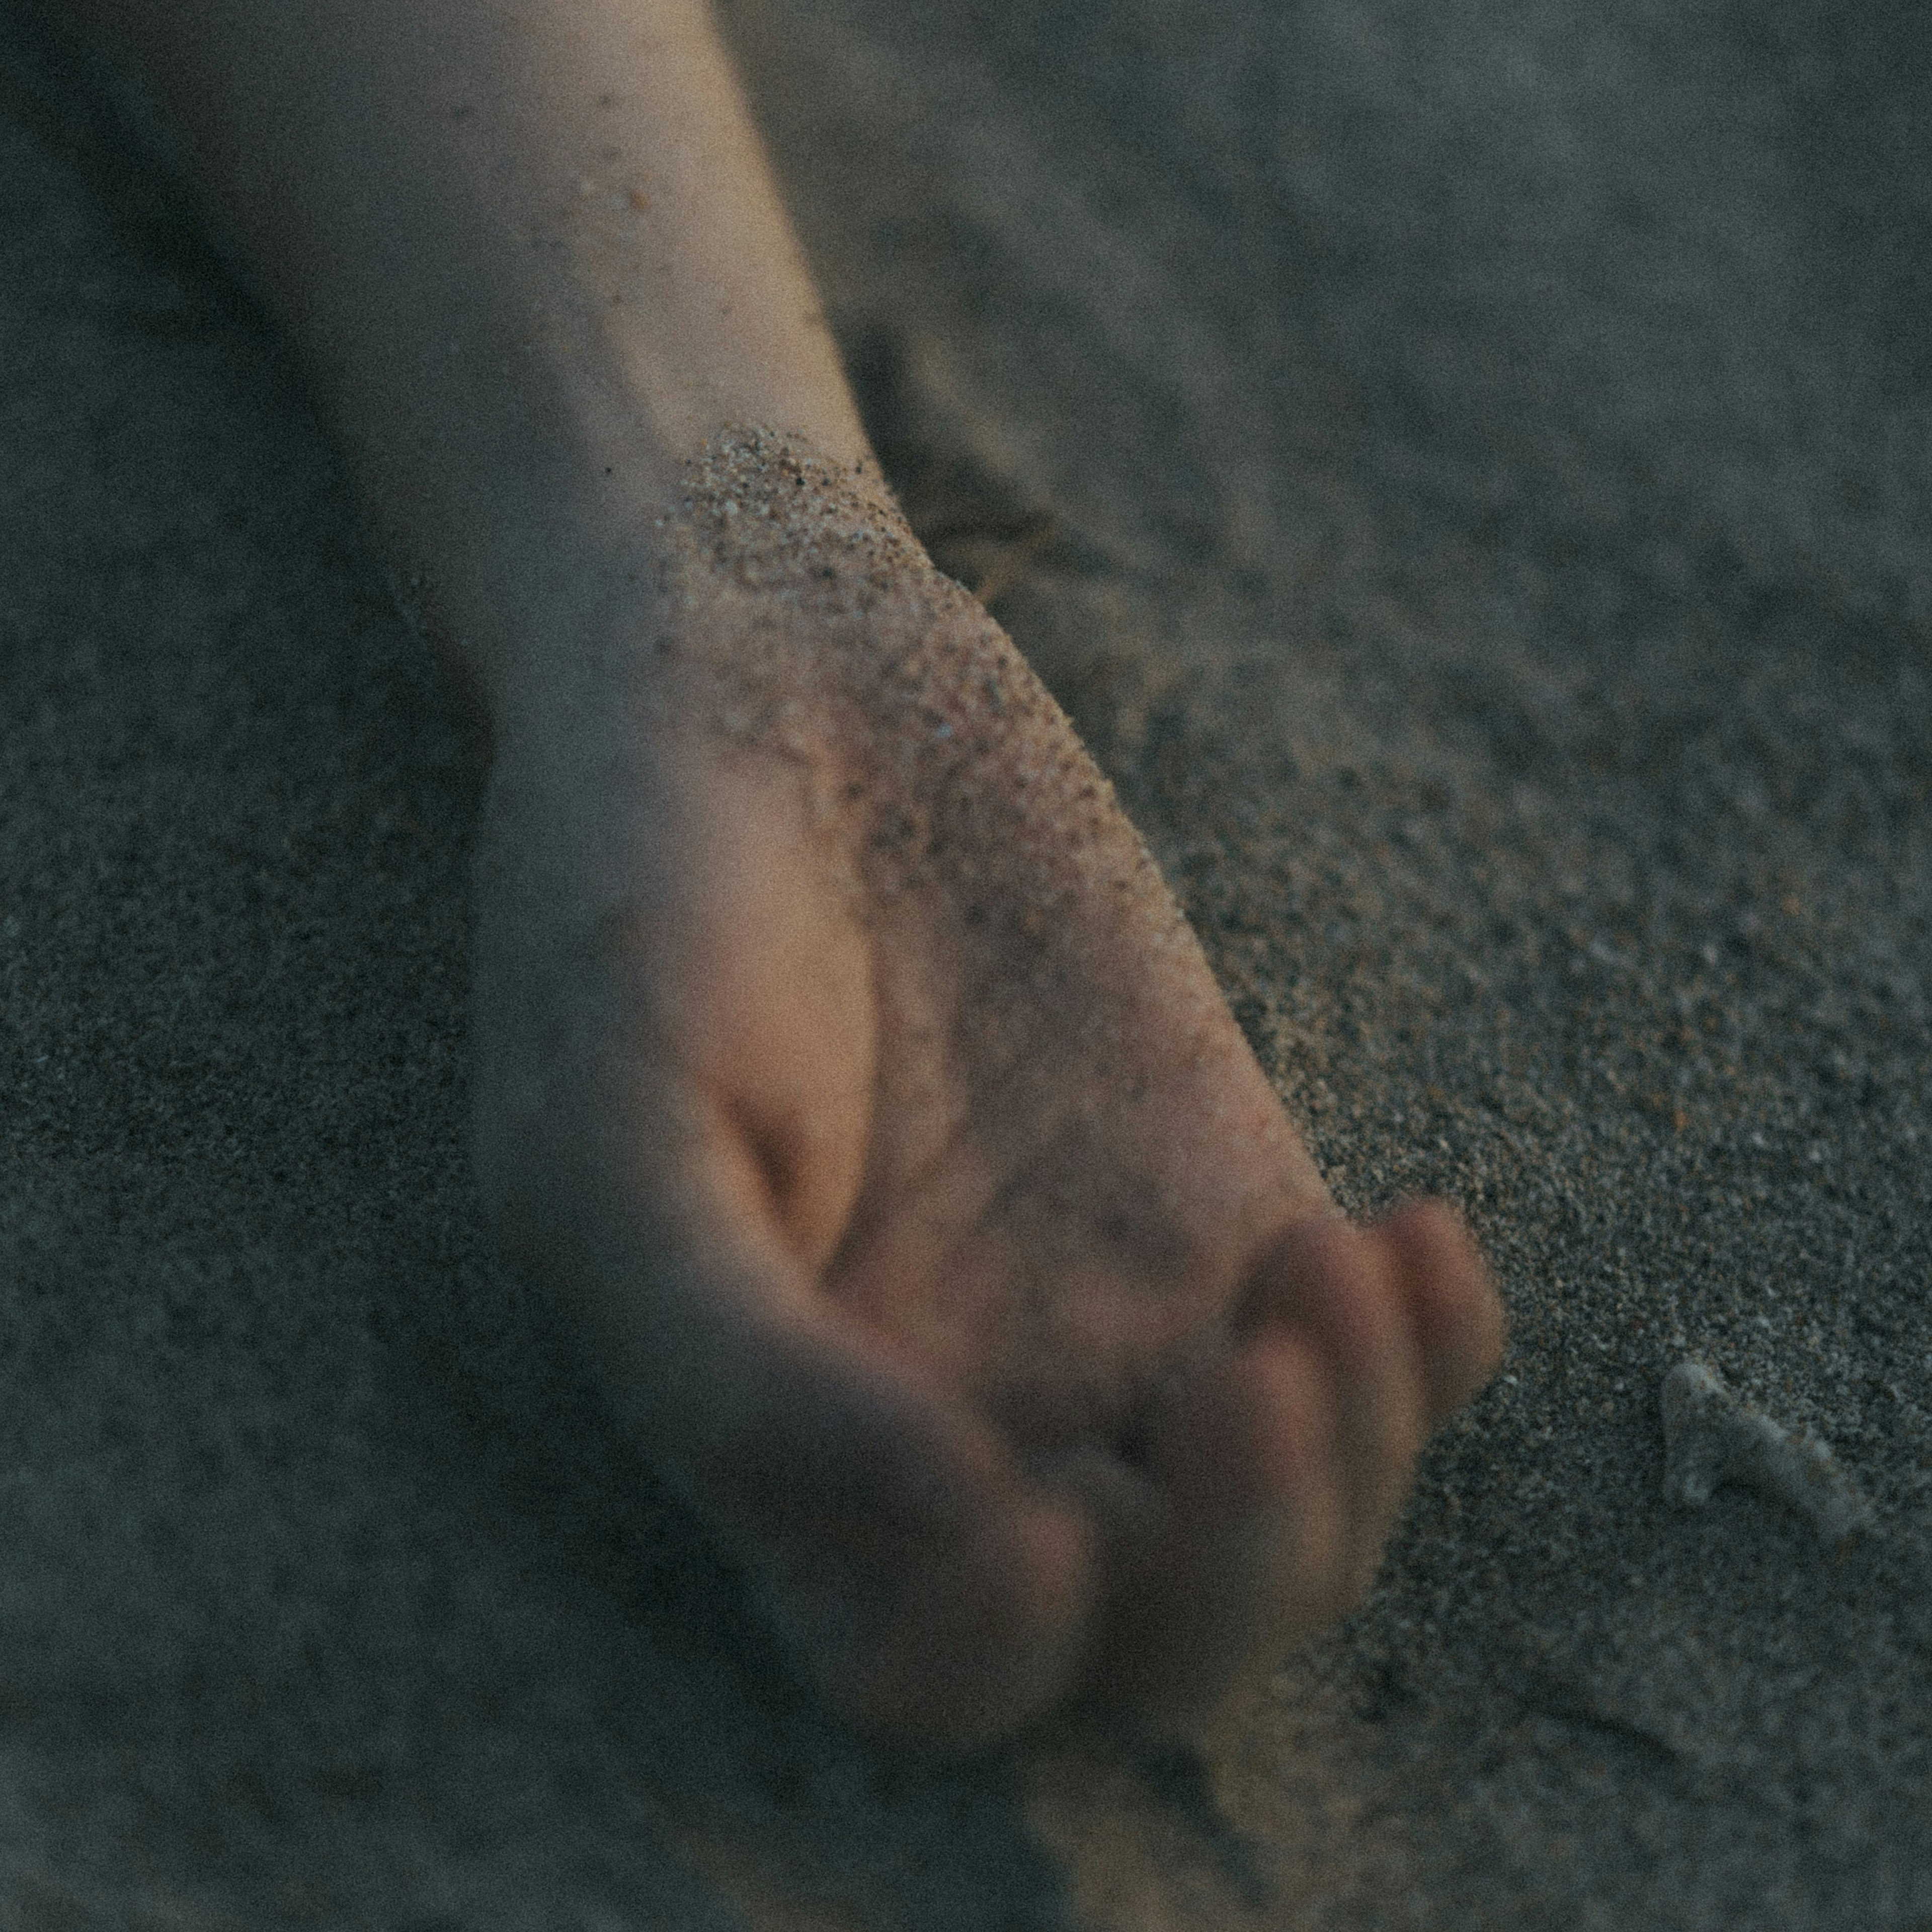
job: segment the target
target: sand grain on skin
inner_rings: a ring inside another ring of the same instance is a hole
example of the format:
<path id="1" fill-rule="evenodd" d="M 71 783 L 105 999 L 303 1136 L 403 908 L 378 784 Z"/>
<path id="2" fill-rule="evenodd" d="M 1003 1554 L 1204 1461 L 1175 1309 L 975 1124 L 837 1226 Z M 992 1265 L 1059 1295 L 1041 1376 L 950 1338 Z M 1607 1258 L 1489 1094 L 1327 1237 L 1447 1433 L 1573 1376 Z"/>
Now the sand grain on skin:
<path id="1" fill-rule="evenodd" d="M 935 1023 L 897 1009 L 905 987 L 950 1034 L 931 1078 L 950 1084 L 959 1110 L 950 1144 L 979 1142 L 1008 1189 L 1027 1171 L 1040 1255 L 1021 1269 L 1033 1285 L 1000 1311 L 974 1302 L 970 1269 L 950 1276 L 955 1302 L 926 1316 L 927 1341 L 950 1358 L 975 1359 L 974 1387 L 1027 1443 L 1111 1442 L 1174 1361 L 1176 1341 L 1232 1283 L 1204 1281 L 1191 1245 L 1209 1217 L 1151 1152 L 1161 1128 L 1148 1110 L 1136 1058 L 1196 1028 L 1204 1055 L 1241 1050 L 1191 932 L 1114 794 L 1061 710 L 982 606 L 932 565 L 876 472 L 826 464 L 802 438 L 751 428 L 719 438 L 690 469 L 683 500 L 664 520 L 665 622 L 657 656 L 674 692 L 662 708 L 734 758 L 782 761 L 798 773 L 821 846 L 873 940 L 887 1030 Z M 1091 1304 L 1057 1278 L 1053 1255 L 1074 1262 L 1082 1227 L 1104 1222 L 1147 1285 L 1130 1321 L 1110 1292 Z M 898 1212 L 892 1190 L 923 1184 L 882 1154 L 846 1244 L 847 1259 L 864 1252 L 874 1214 Z M 884 1078 L 906 1084 L 934 1059 L 901 1034 L 885 1051 Z M 1150 1150 L 1124 1174 L 1105 1149 L 1126 1134 Z M 1048 1163 L 1014 1150 L 1029 1142 L 1052 1154 Z M 872 1312 L 898 1324 L 908 1312 L 874 1305 Z"/>

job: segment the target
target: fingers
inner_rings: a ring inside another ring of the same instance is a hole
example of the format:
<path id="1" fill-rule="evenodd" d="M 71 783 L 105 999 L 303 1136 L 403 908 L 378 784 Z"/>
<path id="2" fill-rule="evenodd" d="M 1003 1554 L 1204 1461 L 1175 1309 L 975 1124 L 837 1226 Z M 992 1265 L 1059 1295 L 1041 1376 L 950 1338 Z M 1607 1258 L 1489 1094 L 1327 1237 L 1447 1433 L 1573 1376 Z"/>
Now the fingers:
<path id="1" fill-rule="evenodd" d="M 1218 1702 L 1256 1657 L 1277 1654 L 1342 1608 L 1334 1582 L 1345 1569 L 1349 1510 L 1340 1440 L 1320 1360 L 1305 1340 L 1280 1331 L 1203 1366 L 1175 1395 L 1149 1442 L 1150 1470 L 1160 1490 L 1158 1511 L 1144 1533 L 1118 1544 L 1111 1553 L 1108 1597 L 1089 1664 L 1084 1690 L 1097 1702 L 1132 1708 L 1142 1722 L 1163 1730 L 1189 1730 Z"/>
<path id="2" fill-rule="evenodd" d="M 1480 1252 L 1459 1216 L 1441 1202 L 1406 1203 L 1387 1216 L 1379 1228 L 1394 1253 L 1418 1340 L 1432 1424 L 1438 1423 L 1486 1384 L 1500 1363 L 1505 1339 L 1504 1311 Z"/>
<path id="3" fill-rule="evenodd" d="M 1336 1217 L 1305 1223 L 1280 1238 L 1257 1270 L 1242 1320 L 1249 1331 L 1269 1322 L 1310 1324 L 1328 1335 L 1345 1373 L 1379 1337 L 1387 1344 L 1389 1298 L 1412 1341 L 1428 1428 L 1433 1428 L 1484 1384 L 1499 1362 L 1506 1332 L 1503 1310 L 1480 1252 L 1456 1210 L 1439 1201 L 1404 1202 L 1376 1224 L 1359 1228 Z"/>
<path id="4" fill-rule="evenodd" d="M 1281 1238 L 1262 1259 L 1234 1344 L 1173 1394 L 1151 1439 L 1152 1471 L 1165 1499 L 1157 1528 L 1116 1557 L 1095 1690 L 1159 1719 L 1202 1712 L 1254 1662 L 1271 1664 L 1288 1646 L 1354 1605 L 1367 1587 L 1429 1432 L 1492 1372 L 1502 1343 L 1502 1310 L 1478 1251 L 1457 1217 L 1438 1204 L 1412 1204 L 1369 1229 L 1334 1218 L 1303 1224 Z"/>
<path id="5" fill-rule="evenodd" d="M 1412 1468 L 1432 1421 L 1418 1339 L 1409 1317 L 1395 1253 L 1378 1234 L 1337 1220 L 1324 1220 L 1300 1228 L 1280 1244 L 1273 1262 L 1279 1322 L 1305 1340 L 1322 1366 L 1327 1399 L 1333 1409 L 1348 1520 L 1341 1552 L 1348 1593 L 1366 1586 L 1382 1544 L 1406 1492 Z"/>
<path id="6" fill-rule="evenodd" d="M 1057 1701 L 1066 1688 L 1087 1621 L 1094 1572 L 1089 1529 L 1078 1510 L 1031 1487 L 989 1431 L 836 1311 L 774 1317 L 768 1294 L 756 1312 L 720 1324 L 683 1355 L 699 1370 L 676 1394 L 663 1458 L 742 1564 L 786 1646 L 832 1707 L 862 1729 L 944 1748 L 968 1748 L 1008 1730 Z"/>

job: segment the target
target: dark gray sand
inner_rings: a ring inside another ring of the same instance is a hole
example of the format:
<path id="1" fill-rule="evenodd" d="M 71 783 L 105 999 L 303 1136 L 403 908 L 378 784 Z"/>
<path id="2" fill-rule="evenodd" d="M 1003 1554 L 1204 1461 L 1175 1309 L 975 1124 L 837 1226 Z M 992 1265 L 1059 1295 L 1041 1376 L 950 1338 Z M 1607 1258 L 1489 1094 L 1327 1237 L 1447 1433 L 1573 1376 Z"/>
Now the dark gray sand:
<path id="1" fill-rule="evenodd" d="M 964 1768 L 881 1757 L 806 1708 L 687 1523 L 629 1462 L 542 1314 L 488 1259 L 464 1166 L 465 845 L 476 785 L 454 708 L 386 603 L 298 386 L 260 322 L 62 62 L 10 14 L 0 56 L 0 1928 L 970 1929 L 1376 1926 L 1915 1928 L 1932 1924 L 1932 11 L 1913 1 L 1486 4 L 735 0 L 730 12 L 890 473 L 940 563 L 986 596 L 1086 730 L 1195 915 L 1238 1012 L 1352 1207 L 1429 1187 L 1465 1202 L 1495 1257 L 1516 1323 L 1507 1375 L 1434 1448 L 1377 1593 L 1204 1760 L 1147 1759 L 1072 1730 Z M 1782 1425 L 1828 1441 L 1876 1523 L 1844 1546 L 1757 1489 L 1668 1500 L 1660 1384 L 1688 1355 Z"/>

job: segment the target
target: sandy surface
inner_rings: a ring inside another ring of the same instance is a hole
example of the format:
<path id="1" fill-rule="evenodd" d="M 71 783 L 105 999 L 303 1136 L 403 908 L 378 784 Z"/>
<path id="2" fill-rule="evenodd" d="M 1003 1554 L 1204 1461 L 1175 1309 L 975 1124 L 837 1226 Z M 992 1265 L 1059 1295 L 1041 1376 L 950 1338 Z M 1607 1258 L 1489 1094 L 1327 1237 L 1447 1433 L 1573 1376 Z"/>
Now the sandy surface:
<path id="1" fill-rule="evenodd" d="M 986 595 L 1073 711 L 1172 872 L 1248 1030 L 1352 1205 L 1426 1186 L 1464 1201 L 1496 1257 L 1516 1323 L 1508 1376 L 1436 1447 L 1377 1594 L 1204 1760 L 1148 1762 L 1071 1731 L 964 1768 L 878 1757 L 802 1709 L 688 1526 L 632 1468 L 531 1306 L 488 1262 L 463 1162 L 466 838 L 475 785 L 456 716 L 364 560 L 327 451 L 274 345 L 82 89 L 16 22 L 0 33 L 0 1928 L 1070 1929 L 1326 1926 L 1917 1928 L 1931 1922 L 1932 1200 L 1932 171 L 1923 100 L 1932 18 L 1919 4 L 1215 1 L 1183 34 L 1170 6 L 733 0 L 731 16 L 887 465 L 940 562 Z M 1724 1486 L 1700 1510 L 1666 1498 L 1660 1383 L 1686 1355 L 1837 1450 L 1876 1526 L 1838 1548 L 1773 1497 Z"/>

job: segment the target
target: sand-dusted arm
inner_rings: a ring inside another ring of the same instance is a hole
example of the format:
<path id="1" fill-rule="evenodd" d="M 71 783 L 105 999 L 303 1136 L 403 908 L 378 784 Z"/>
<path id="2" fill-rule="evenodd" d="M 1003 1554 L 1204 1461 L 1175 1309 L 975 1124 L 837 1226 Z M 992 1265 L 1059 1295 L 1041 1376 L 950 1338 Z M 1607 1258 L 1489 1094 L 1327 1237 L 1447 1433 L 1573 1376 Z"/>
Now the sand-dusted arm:
<path id="1" fill-rule="evenodd" d="M 866 439 L 734 70 L 701 0 L 71 0 L 76 10 L 136 64 L 188 139 L 224 224 L 240 241 L 323 394 L 406 596 L 434 566 L 437 638 L 476 661 L 464 667 L 495 687 L 552 629 L 528 622 L 517 592 L 534 567 L 596 579 L 584 545 L 622 530 L 673 488 L 680 466 L 727 424 L 756 422 L 803 432 L 833 460 L 863 458 Z"/>

